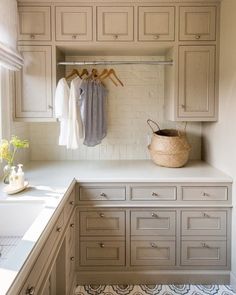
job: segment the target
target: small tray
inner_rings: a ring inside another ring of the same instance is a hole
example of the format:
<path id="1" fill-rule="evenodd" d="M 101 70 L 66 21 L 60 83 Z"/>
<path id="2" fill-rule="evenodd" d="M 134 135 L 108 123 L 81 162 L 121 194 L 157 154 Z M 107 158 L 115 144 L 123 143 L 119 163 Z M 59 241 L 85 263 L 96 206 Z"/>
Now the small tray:
<path id="1" fill-rule="evenodd" d="M 9 185 L 6 186 L 3 190 L 3 192 L 9 194 L 9 195 L 18 193 L 22 191 L 27 188 L 27 186 L 30 184 L 28 183 L 30 182 L 26 181 L 25 180 L 24 185 L 25 186 L 18 188 L 11 189 L 13 188 Z"/>

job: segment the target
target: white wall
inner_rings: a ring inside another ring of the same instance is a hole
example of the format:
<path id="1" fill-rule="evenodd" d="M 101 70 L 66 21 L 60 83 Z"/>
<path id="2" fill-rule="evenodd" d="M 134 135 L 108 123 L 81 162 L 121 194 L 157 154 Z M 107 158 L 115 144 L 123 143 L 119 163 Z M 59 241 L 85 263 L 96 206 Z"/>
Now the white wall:
<path id="1" fill-rule="evenodd" d="M 108 133 L 102 144 L 91 148 L 84 146 L 82 140 L 78 150 L 73 151 L 69 151 L 64 148 L 57 145 L 58 139 L 59 127 L 59 123 L 43 123 L 45 124 L 34 123 L 30 124 L 31 160 L 51 160 L 106 159 L 147 159 L 149 156 L 147 149 L 147 135 L 151 131 L 145 122 L 150 117 L 160 123 L 161 128 L 177 127 L 174 123 L 168 122 L 164 119 L 164 66 L 137 65 L 121 65 L 119 66 L 113 66 L 117 74 L 124 84 L 124 87 L 116 87 L 107 79 L 105 82 L 109 92 L 108 99 Z M 201 123 L 190 123 L 187 128 L 190 143 L 192 144 L 191 159 L 201 159 Z M 148 59 L 159 60 L 163 57 L 140 57 L 126 56 L 114 57 L 103 57 L 101 58 L 110 60 Z M 91 60 L 102 59 L 99 57 L 83 57 L 68 57 L 67 60 Z M 73 67 L 67 67 L 67 72 L 71 72 Z M 100 70 L 105 67 L 95 67 Z"/>
<path id="2" fill-rule="evenodd" d="M 236 181 L 236 0 L 223 0 L 221 11 L 221 33 L 220 56 L 220 74 L 219 107 L 219 121 L 216 123 L 211 123 L 203 124 L 203 138 L 204 156 L 205 160 L 214 166 L 222 170 L 233 178 L 234 182 Z M 233 192 L 233 201 L 234 205 L 233 216 L 233 223 L 232 228 L 233 232 L 232 259 L 232 282 L 236 288 L 236 207 L 236 186 L 234 183 Z"/>

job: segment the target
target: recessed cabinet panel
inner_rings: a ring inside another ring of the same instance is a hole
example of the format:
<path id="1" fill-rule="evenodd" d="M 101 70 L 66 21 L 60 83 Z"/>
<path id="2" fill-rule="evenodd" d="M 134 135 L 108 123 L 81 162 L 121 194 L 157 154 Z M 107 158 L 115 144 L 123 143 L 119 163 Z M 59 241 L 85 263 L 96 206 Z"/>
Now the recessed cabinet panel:
<path id="1" fill-rule="evenodd" d="M 114 201 L 125 200 L 126 196 L 126 191 L 125 187 L 107 186 L 100 186 L 93 187 L 89 186 L 85 187 L 84 186 L 79 188 L 79 199 L 82 201 L 95 201 L 93 200 L 102 201 L 110 201 L 110 200 Z"/>
<path id="2" fill-rule="evenodd" d="M 216 36 L 216 7 L 180 7 L 180 35 L 179 39 L 183 41 L 193 41 L 202 40 L 202 41 L 206 40 L 211 41 L 215 40 Z"/>
<path id="3" fill-rule="evenodd" d="M 51 46 L 20 46 L 19 49 L 24 59 L 24 65 L 21 71 L 16 73 L 16 118 L 51 118 L 53 115 L 53 108 L 52 89 L 51 82 L 52 78 L 51 67 Z"/>
<path id="4" fill-rule="evenodd" d="M 134 37 L 134 24 L 133 7 L 97 7 L 97 41 L 133 41 Z"/>
<path id="5" fill-rule="evenodd" d="M 30 41 L 39 40 L 47 41 L 51 40 L 51 34 L 50 7 L 30 7 L 26 6 L 28 7 L 20 7 L 18 8 L 19 16 L 19 28 L 18 39 L 21 41 Z"/>
<path id="6" fill-rule="evenodd" d="M 139 41 L 174 41 L 175 14 L 175 7 L 139 7 L 138 26 L 139 33 L 138 37 Z"/>
<path id="7" fill-rule="evenodd" d="M 131 199 L 135 201 L 161 201 L 176 200 L 177 190 L 177 188 L 173 186 L 174 187 L 162 186 L 153 186 L 143 187 L 139 186 L 135 187 L 136 186 L 132 187 L 131 188 Z"/>
<path id="8" fill-rule="evenodd" d="M 179 51 L 179 99 L 178 114 L 180 118 L 197 118 L 204 121 L 204 117 L 208 118 L 210 117 L 215 118 L 215 46 L 180 46 Z"/>
<path id="9" fill-rule="evenodd" d="M 187 201 L 195 201 L 206 202 L 211 201 L 212 203 L 218 201 L 227 201 L 228 199 L 228 187 L 224 186 L 213 187 L 209 186 L 198 186 L 192 187 L 194 186 L 188 186 L 190 187 L 184 186 L 186 187 L 182 187 L 182 200 Z"/>
<path id="10" fill-rule="evenodd" d="M 56 7 L 56 40 L 61 41 L 92 41 L 92 7 Z"/>

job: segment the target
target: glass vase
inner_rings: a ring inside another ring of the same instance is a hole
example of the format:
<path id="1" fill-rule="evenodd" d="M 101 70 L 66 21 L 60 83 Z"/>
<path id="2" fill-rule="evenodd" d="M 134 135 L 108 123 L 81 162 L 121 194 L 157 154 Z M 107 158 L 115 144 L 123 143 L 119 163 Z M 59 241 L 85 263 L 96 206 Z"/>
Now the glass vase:
<path id="1" fill-rule="evenodd" d="M 5 184 L 9 184 L 9 180 L 11 172 L 12 165 L 8 164 L 4 166 L 3 171 L 4 175 L 3 177 L 3 181 Z"/>

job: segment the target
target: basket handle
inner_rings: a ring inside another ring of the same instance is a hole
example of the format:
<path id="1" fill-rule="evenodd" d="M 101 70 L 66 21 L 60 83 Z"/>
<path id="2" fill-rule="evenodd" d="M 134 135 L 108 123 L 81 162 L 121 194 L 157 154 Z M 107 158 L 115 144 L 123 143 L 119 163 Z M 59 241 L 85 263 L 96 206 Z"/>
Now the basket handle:
<path id="1" fill-rule="evenodd" d="M 149 120 L 148 118 L 147 123 L 153 132 L 154 133 L 155 133 L 154 129 L 151 124 L 151 123 L 155 125 L 158 129 L 159 131 L 160 129 L 160 128 L 158 124 L 154 121 L 150 119 Z"/>

